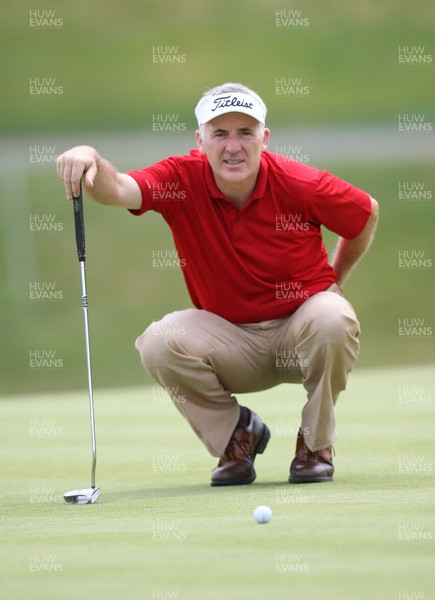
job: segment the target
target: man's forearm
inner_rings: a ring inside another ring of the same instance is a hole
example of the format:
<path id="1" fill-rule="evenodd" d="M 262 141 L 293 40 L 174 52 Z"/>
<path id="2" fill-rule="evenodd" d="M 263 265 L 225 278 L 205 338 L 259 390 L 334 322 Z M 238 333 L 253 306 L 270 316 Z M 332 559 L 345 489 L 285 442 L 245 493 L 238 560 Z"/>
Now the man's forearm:
<path id="1" fill-rule="evenodd" d="M 114 166 L 109 162 L 98 154 L 95 157 L 97 169 L 91 185 L 88 178 L 85 175 L 83 182 L 84 189 L 88 195 L 95 201 L 104 205 L 115 205 L 118 203 L 119 189 L 119 174 Z"/>
<path id="2" fill-rule="evenodd" d="M 104 205 L 114 205 L 131 209 L 138 209 L 141 205 L 141 194 L 139 186 L 129 175 L 120 173 L 92 147 L 86 146 L 77 146 L 60 155 L 57 160 L 57 174 L 64 181 L 67 199 L 79 196 L 81 181 L 88 196 L 97 202 Z"/>
<path id="3" fill-rule="evenodd" d="M 353 268 L 366 252 L 370 246 L 373 239 L 378 217 L 378 206 L 376 200 L 372 199 L 372 212 L 363 230 L 356 238 L 349 240 L 343 238 L 339 238 L 334 254 L 332 262 L 333 269 L 337 276 L 337 281 L 338 285 L 342 286 L 348 277 Z"/>
<path id="4" fill-rule="evenodd" d="M 96 150 L 89 146 L 76 146 L 59 156 L 57 160 L 57 166 L 58 176 L 64 180 L 68 199 L 78 195 L 80 188 L 80 182 L 82 181 L 85 190 L 90 197 L 101 204 L 113 204 L 116 197 L 118 185 L 118 175 L 116 170 L 109 162 L 102 158 Z"/>

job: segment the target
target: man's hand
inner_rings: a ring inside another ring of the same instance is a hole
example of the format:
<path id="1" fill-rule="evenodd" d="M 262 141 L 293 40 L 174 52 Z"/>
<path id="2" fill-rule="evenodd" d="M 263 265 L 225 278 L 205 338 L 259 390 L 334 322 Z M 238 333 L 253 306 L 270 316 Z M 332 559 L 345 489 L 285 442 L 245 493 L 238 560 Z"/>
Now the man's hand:
<path id="1" fill-rule="evenodd" d="M 378 202 L 371 197 L 372 211 L 365 226 L 361 232 L 356 238 L 349 240 L 340 237 L 336 247 L 332 264 L 333 269 L 337 276 L 337 285 L 342 286 L 349 275 L 351 270 L 362 257 L 368 249 L 373 239 L 378 217 Z"/>
<path id="2" fill-rule="evenodd" d="M 94 148 L 87 146 L 77 146 L 65 152 L 57 158 L 57 174 L 64 181 L 67 199 L 70 200 L 74 197 L 78 197 L 80 190 L 80 181 L 85 175 L 84 182 L 85 187 L 92 188 L 94 184 L 94 180 L 97 173 L 97 159 L 99 156 Z"/>
<path id="3" fill-rule="evenodd" d="M 129 209 L 139 209 L 142 202 L 142 196 L 139 186 L 133 178 L 126 174 L 119 173 L 107 160 L 103 159 L 95 149 L 89 146 L 77 146 L 60 155 L 57 160 L 57 174 L 64 182 L 67 200 L 79 196 L 81 180 L 87 195 L 97 202 L 106 205 L 114 205 Z"/>

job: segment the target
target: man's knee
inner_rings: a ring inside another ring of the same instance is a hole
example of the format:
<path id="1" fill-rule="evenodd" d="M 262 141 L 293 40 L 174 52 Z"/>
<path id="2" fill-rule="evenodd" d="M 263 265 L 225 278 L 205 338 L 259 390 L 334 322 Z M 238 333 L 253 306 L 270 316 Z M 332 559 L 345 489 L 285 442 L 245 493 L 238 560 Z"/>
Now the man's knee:
<path id="1" fill-rule="evenodd" d="M 339 344 L 342 343 L 347 344 L 350 339 L 357 340 L 360 334 L 360 325 L 353 309 L 346 299 L 332 292 L 325 292 L 316 295 L 313 299 L 306 324 L 312 334 L 315 334 L 317 338 Z"/>
<path id="2" fill-rule="evenodd" d="M 191 335 L 192 323 L 197 312 L 194 308 L 185 310 L 173 312 L 165 316 L 162 320 L 152 322 L 146 330 L 136 339 L 135 346 L 140 354 L 143 365 L 149 370 L 155 366 L 166 366 L 170 364 L 174 353 L 185 353 L 190 340 L 194 340 L 194 336 Z"/>

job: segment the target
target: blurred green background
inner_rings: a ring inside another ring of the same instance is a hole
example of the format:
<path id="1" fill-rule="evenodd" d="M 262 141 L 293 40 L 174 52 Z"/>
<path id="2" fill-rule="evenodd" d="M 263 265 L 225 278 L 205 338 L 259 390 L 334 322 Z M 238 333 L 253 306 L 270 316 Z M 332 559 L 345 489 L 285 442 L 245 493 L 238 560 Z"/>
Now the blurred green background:
<path id="1" fill-rule="evenodd" d="M 71 205 L 64 200 L 63 183 L 56 178 L 55 157 L 76 143 L 92 144 L 121 170 L 142 167 L 168 155 L 188 151 L 194 144 L 193 108 L 204 90 L 225 81 L 241 81 L 259 92 L 267 104 L 272 135 L 269 150 L 292 147 L 300 141 L 310 164 L 329 170 L 369 192 L 380 202 L 380 222 L 374 246 L 350 278 L 345 290 L 364 328 L 358 367 L 434 362 L 433 335 L 398 338 L 398 318 L 423 319 L 426 328 L 435 327 L 434 311 L 433 238 L 435 180 L 433 135 L 435 79 L 431 62 L 399 64 L 399 48 L 407 46 L 409 55 L 432 56 L 435 7 L 431 0 L 350 3 L 343 0 L 291 2 L 248 0 L 211 2 L 207 0 L 149 1 L 77 0 L 73 3 L 58 1 L 42 7 L 35 2 L 8 3 L 0 23 L 0 49 L 3 90 L 0 115 L 1 263 L 1 394 L 75 388 L 86 385 L 79 269 L 75 249 Z M 125 211 L 86 202 L 87 270 L 94 385 L 98 387 L 137 385 L 148 380 L 133 346 L 135 338 L 152 320 L 190 304 L 180 272 L 174 269 L 152 269 L 152 251 L 174 249 L 169 229 L 158 215 L 150 214 L 136 220 Z M 287 97 L 276 93 L 277 79 L 298 78 L 310 93 Z M 399 251 L 424 252 L 427 268 L 399 269 Z M 401 114 L 425 122 L 426 132 L 400 133 L 397 123 Z M 172 115 L 183 131 L 153 132 L 153 122 L 161 115 Z M 424 186 L 424 200 L 400 200 L 400 184 Z M 55 368 L 30 367 L 30 353 L 55 356 Z M 55 293 L 55 299 L 37 300 L 30 297 L 30 286 Z M 51 93 L 34 94 L 30 89 L 50 80 Z M 327 248 L 332 249 L 336 240 L 326 232 Z M 159 62 L 169 48 L 170 63 Z"/>

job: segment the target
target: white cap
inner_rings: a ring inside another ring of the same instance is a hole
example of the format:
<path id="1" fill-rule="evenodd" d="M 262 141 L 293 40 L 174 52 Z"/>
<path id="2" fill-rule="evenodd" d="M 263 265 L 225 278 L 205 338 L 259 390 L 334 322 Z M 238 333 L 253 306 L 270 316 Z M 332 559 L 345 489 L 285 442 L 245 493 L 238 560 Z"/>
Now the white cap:
<path id="1" fill-rule="evenodd" d="M 218 95 L 202 97 L 195 110 L 195 114 L 198 121 L 199 126 L 221 115 L 231 112 L 238 112 L 246 114 L 252 117 L 265 126 L 266 110 L 264 104 L 260 103 L 257 98 L 249 94 L 236 92 L 229 92 Z"/>

